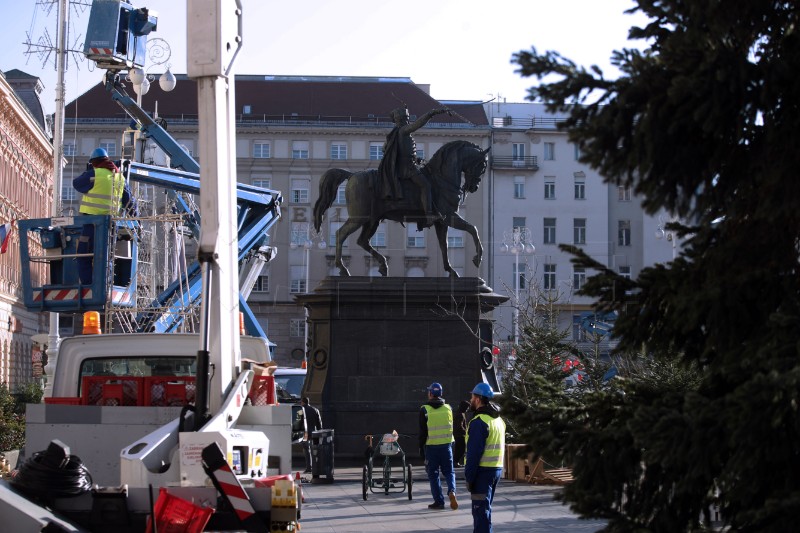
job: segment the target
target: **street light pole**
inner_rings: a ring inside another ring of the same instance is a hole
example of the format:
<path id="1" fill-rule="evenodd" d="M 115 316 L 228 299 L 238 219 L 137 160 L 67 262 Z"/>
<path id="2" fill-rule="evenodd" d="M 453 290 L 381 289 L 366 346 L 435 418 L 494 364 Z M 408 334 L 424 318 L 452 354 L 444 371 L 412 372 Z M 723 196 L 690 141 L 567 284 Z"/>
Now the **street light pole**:
<path id="1" fill-rule="evenodd" d="M 320 233 L 313 230 L 310 224 L 307 224 L 300 230 L 305 234 L 306 238 L 302 245 L 304 254 L 304 288 L 303 293 L 309 294 L 310 274 L 310 251 L 314 246 L 315 241 L 319 249 L 325 249 L 327 246 L 324 236 Z M 304 306 L 304 360 L 308 361 L 309 320 L 308 308 Z M 296 242 L 292 242 L 289 247 L 295 250 L 299 246 Z"/>
<path id="2" fill-rule="evenodd" d="M 519 299 L 520 281 L 519 258 L 521 254 L 531 255 L 535 253 L 535 246 L 531 243 L 532 238 L 528 229 L 524 227 L 515 227 L 511 233 L 504 233 L 502 251 L 508 253 L 513 253 L 515 258 L 514 266 L 514 292 L 515 298 L 513 318 L 513 341 L 516 346 L 519 340 Z"/>

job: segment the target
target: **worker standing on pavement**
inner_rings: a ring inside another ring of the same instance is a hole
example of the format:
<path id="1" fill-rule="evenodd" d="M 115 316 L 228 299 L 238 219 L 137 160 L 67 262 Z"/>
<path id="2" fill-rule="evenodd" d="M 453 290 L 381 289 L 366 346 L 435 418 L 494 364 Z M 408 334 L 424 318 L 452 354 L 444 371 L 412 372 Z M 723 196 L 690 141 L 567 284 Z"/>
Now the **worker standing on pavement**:
<path id="1" fill-rule="evenodd" d="M 305 425 L 304 439 L 302 443 L 303 447 L 306 465 L 305 473 L 312 473 L 313 457 L 311 451 L 311 440 L 314 432 L 322 429 L 321 415 L 318 409 L 310 404 L 310 399 L 304 396 L 301 401 L 302 409 Z"/>
<path id="2" fill-rule="evenodd" d="M 491 513 L 493 500 L 497 484 L 502 474 L 503 459 L 505 444 L 505 423 L 501 417 L 498 407 L 489 401 L 495 396 L 492 387 L 485 383 L 479 383 L 473 388 L 470 402 L 474 415 L 468 425 L 466 439 L 466 460 L 464 473 L 467 487 L 471 494 L 474 533 L 492 533 Z"/>
<path id="3" fill-rule="evenodd" d="M 138 205 L 118 167 L 109 157 L 107 151 L 103 148 L 97 148 L 91 154 L 88 167 L 85 172 L 73 179 L 73 187 L 82 194 L 79 212 L 84 215 L 119 215 L 121 206 L 125 208 L 129 216 L 138 217 Z M 93 224 L 85 224 L 78 242 L 77 253 L 82 254 L 92 253 L 94 248 L 94 237 L 95 229 Z M 93 261 L 91 257 L 77 257 L 78 273 L 81 284 L 89 286 L 92 282 Z"/>
<path id="4" fill-rule="evenodd" d="M 440 478 L 440 471 L 445 477 L 448 489 L 448 495 L 451 509 L 456 510 L 458 506 L 456 495 L 455 473 L 453 465 L 453 415 L 451 407 L 447 404 L 442 396 L 443 390 L 440 383 L 434 382 L 427 388 L 429 401 L 420 408 L 419 423 L 420 430 L 419 435 L 420 447 L 424 454 L 429 481 L 434 502 L 427 507 L 431 509 L 444 509 L 444 500 Z"/>

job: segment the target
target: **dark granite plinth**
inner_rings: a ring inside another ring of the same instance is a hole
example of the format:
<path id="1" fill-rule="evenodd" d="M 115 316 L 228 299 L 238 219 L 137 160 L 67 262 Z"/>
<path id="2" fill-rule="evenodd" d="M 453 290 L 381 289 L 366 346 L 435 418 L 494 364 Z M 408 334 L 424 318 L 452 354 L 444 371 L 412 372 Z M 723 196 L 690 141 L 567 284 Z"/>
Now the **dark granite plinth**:
<path id="1" fill-rule="evenodd" d="M 321 411 L 325 428 L 335 428 L 337 456 L 362 457 L 367 445 L 363 436 L 370 434 L 378 436 L 396 429 L 403 437 L 400 442 L 407 455 L 418 456 L 418 410 L 427 399 L 426 387 L 435 380 L 443 384 L 445 400 L 455 408 L 482 377 L 481 349 L 491 343 L 491 323 L 480 315 L 492 310 L 507 297 L 494 293 L 480 278 L 410 278 L 328 277 L 311 293 L 296 298 L 309 309 L 309 371 L 304 392 Z"/>

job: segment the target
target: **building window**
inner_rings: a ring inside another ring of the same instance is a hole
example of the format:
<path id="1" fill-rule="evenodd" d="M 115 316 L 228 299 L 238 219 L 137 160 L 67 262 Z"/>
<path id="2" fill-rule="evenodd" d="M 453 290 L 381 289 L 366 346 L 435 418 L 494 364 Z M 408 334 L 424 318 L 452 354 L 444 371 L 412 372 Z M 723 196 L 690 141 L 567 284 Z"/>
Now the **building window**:
<path id="1" fill-rule="evenodd" d="M 447 239 L 447 248 L 464 248 L 464 234 L 463 230 L 449 229 Z"/>
<path id="2" fill-rule="evenodd" d="M 512 264 L 512 272 L 513 276 L 516 280 L 516 284 L 515 289 L 522 290 L 526 289 L 526 279 L 525 275 L 526 269 L 526 265 L 516 262 Z"/>
<path id="3" fill-rule="evenodd" d="M 555 199 L 555 177 L 545 177 L 544 188 L 544 199 Z"/>
<path id="4" fill-rule="evenodd" d="M 306 293 L 305 267 L 301 265 L 302 266 L 290 266 L 290 294 Z"/>
<path id="5" fill-rule="evenodd" d="M 582 151 L 580 147 L 576 142 L 574 145 L 573 143 L 574 151 L 574 157 L 575 161 L 579 161 L 581 156 L 582 156 Z"/>
<path id="6" fill-rule="evenodd" d="M 382 222 L 377 229 L 376 232 L 370 240 L 370 245 L 376 248 L 386 248 L 386 226 Z"/>
<path id="7" fill-rule="evenodd" d="M 585 178 L 575 178 L 574 185 L 574 195 L 575 199 L 581 200 L 585 199 Z"/>
<path id="8" fill-rule="evenodd" d="M 71 183 L 62 183 L 61 192 L 62 192 L 61 197 L 63 202 L 72 201 L 77 201 L 77 192 L 74 188 Z"/>
<path id="9" fill-rule="evenodd" d="M 295 178 L 291 180 L 291 203 L 309 203 L 309 195 L 310 179 L 304 178 L 301 179 Z"/>
<path id="10" fill-rule="evenodd" d="M 526 227 L 526 217 L 512 217 L 512 230 L 517 231 L 523 232 Z"/>
<path id="11" fill-rule="evenodd" d="M 587 338 L 587 334 L 581 325 L 581 315 L 573 315 L 573 321 L 572 336 L 574 341 L 581 342 L 586 342 Z"/>
<path id="12" fill-rule="evenodd" d="M 340 204 L 342 205 L 346 204 L 346 183 L 340 185 L 337 189 L 337 193 L 335 201 L 336 204 Z"/>
<path id="13" fill-rule="evenodd" d="M 75 143 L 65 143 L 63 146 L 63 154 L 65 157 L 74 156 L 76 155 L 76 148 Z"/>
<path id="14" fill-rule="evenodd" d="M 253 158 L 271 158 L 271 147 L 270 143 L 266 142 L 257 142 L 259 141 L 253 143 Z"/>
<path id="15" fill-rule="evenodd" d="M 420 160 L 424 160 L 425 158 L 425 154 L 424 149 L 420 148 L 419 148 L 415 150 L 416 157 Z"/>
<path id="16" fill-rule="evenodd" d="M 303 246 L 309 241 L 309 233 L 310 227 L 308 223 L 302 222 L 292 222 L 290 236 L 290 245 Z"/>
<path id="17" fill-rule="evenodd" d="M 116 142 L 99 142 L 99 148 L 105 149 L 109 157 L 116 156 L 117 153 L 116 148 Z"/>
<path id="18" fill-rule="evenodd" d="M 291 318 L 289 325 L 289 333 L 290 337 L 296 337 L 301 338 L 305 336 L 305 319 L 299 318 Z"/>
<path id="19" fill-rule="evenodd" d="M 252 179 L 252 185 L 256 187 L 267 189 L 271 189 L 271 180 L 269 179 L 264 179 L 258 178 L 260 179 Z"/>
<path id="20" fill-rule="evenodd" d="M 525 176 L 515 176 L 514 181 L 514 199 L 525 199 Z"/>
<path id="21" fill-rule="evenodd" d="M 576 291 L 580 289 L 585 285 L 586 281 L 586 275 L 584 267 L 574 267 L 573 272 L 573 290 Z"/>
<path id="22" fill-rule="evenodd" d="M 525 143 L 512 143 L 512 161 L 524 161 L 525 157 Z"/>
<path id="23" fill-rule="evenodd" d="M 309 145 L 308 141 L 294 141 L 292 145 L 292 159 L 309 159 Z"/>
<path id="24" fill-rule="evenodd" d="M 546 244 L 556 244 L 556 218 L 544 218 L 543 224 L 544 228 L 543 243 Z"/>
<path id="25" fill-rule="evenodd" d="M 371 143 L 369 149 L 369 160 L 381 160 L 383 157 L 383 143 Z"/>
<path id="26" fill-rule="evenodd" d="M 619 268 L 619 272 L 622 277 L 629 280 L 632 279 L 631 267 L 629 266 L 620 266 Z"/>
<path id="27" fill-rule="evenodd" d="M 335 248 L 336 246 L 336 234 L 343 224 L 342 222 L 331 222 L 329 227 L 328 238 L 328 246 Z M 342 244 L 343 249 L 349 247 L 349 240 L 345 240 Z M 335 269 L 337 273 L 338 273 L 338 269 Z M 337 274 L 331 274 L 334 275 L 339 275 Z"/>
<path id="28" fill-rule="evenodd" d="M 330 147 L 330 158 L 333 160 L 347 160 L 347 145 L 342 143 L 332 143 Z"/>
<path id="29" fill-rule="evenodd" d="M 556 264 L 544 264 L 543 289 L 545 290 L 556 290 Z"/>
<path id="30" fill-rule="evenodd" d="M 417 231 L 416 226 L 410 223 L 407 227 L 407 248 L 425 248 L 425 237 L 424 231 Z"/>
<path id="31" fill-rule="evenodd" d="M 252 112 L 252 106 L 250 105 L 243 105 L 242 110 L 242 114 L 251 114 Z"/>
<path id="32" fill-rule="evenodd" d="M 623 201 L 627 202 L 631 201 L 631 197 L 632 195 L 630 187 L 622 186 L 618 186 L 618 201 Z"/>
<path id="33" fill-rule="evenodd" d="M 586 219 L 581 218 L 579 219 L 574 219 L 574 244 L 586 244 Z"/>
<path id="34" fill-rule="evenodd" d="M 555 160 L 555 143 L 551 142 L 543 142 L 544 150 L 544 160 Z"/>
<path id="35" fill-rule="evenodd" d="M 252 289 L 252 292 L 264 293 L 269 292 L 269 275 L 261 275 L 257 277 Z"/>
<path id="36" fill-rule="evenodd" d="M 618 223 L 618 242 L 619 246 L 631 246 L 631 225 L 629 220 L 619 220 Z"/>

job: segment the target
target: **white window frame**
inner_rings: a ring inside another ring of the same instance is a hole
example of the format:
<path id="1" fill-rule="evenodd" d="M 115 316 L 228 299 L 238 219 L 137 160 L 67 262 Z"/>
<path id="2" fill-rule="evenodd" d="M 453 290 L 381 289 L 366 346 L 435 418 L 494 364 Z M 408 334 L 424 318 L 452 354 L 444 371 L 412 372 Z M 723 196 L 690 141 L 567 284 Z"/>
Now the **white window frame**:
<path id="1" fill-rule="evenodd" d="M 555 142 L 544 142 L 543 145 L 543 152 L 544 150 L 543 159 L 546 161 L 555 161 Z"/>
<path id="2" fill-rule="evenodd" d="M 305 222 L 292 222 L 290 233 L 290 245 L 300 246 L 304 246 L 309 240 L 310 225 Z"/>
<path id="3" fill-rule="evenodd" d="M 512 143 L 512 161 L 524 161 L 526 152 L 525 147 L 525 143 Z"/>
<path id="4" fill-rule="evenodd" d="M 554 177 L 545 177 L 544 186 L 544 199 L 549 200 L 553 200 L 556 198 L 555 179 Z"/>
<path id="5" fill-rule="evenodd" d="M 114 141 L 101 141 L 98 147 L 105 149 L 109 157 L 115 157 L 117 154 L 117 143 Z"/>
<path id="6" fill-rule="evenodd" d="M 516 278 L 516 284 L 514 288 L 516 290 L 525 290 L 527 286 L 527 282 L 525 274 L 527 270 L 527 266 L 525 263 L 513 262 L 512 265 L 512 279 Z"/>
<path id="7" fill-rule="evenodd" d="M 545 217 L 543 220 L 543 244 L 556 244 L 556 231 L 557 219 L 553 217 Z"/>
<path id="8" fill-rule="evenodd" d="M 380 223 L 375 233 L 369 241 L 371 246 L 375 248 L 386 248 L 387 244 L 387 236 L 386 227 L 385 223 Z"/>
<path id="9" fill-rule="evenodd" d="M 309 141 L 293 141 L 292 146 L 292 159 L 296 159 L 301 160 L 309 159 Z"/>
<path id="10" fill-rule="evenodd" d="M 574 198 L 578 200 L 586 200 L 586 189 L 585 178 L 575 178 L 574 185 Z"/>
<path id="11" fill-rule="evenodd" d="M 348 156 L 347 144 L 340 142 L 332 142 L 330 146 L 330 160 L 347 160 Z"/>
<path id="12" fill-rule="evenodd" d="M 632 279 L 632 274 L 631 267 L 629 266 L 620 266 L 619 268 L 619 272 L 620 276 L 624 278 L 629 280 Z"/>
<path id="13" fill-rule="evenodd" d="M 271 158 L 271 146 L 270 142 L 266 141 L 253 141 L 253 158 L 258 159 L 267 159 Z"/>
<path id="14" fill-rule="evenodd" d="M 295 338 L 301 338 L 305 336 L 305 318 L 290 318 L 289 323 L 289 336 Z"/>
<path id="15" fill-rule="evenodd" d="M 407 229 L 407 237 L 406 248 L 413 248 L 417 249 L 421 248 L 425 248 L 425 231 L 418 231 L 415 224 L 408 224 Z"/>
<path id="16" fill-rule="evenodd" d="M 301 294 L 306 292 L 306 273 L 304 265 L 294 265 L 290 267 L 290 281 L 289 294 Z"/>
<path id="17" fill-rule="evenodd" d="M 71 157 L 76 155 L 76 146 L 75 142 L 65 142 L 63 145 L 63 155 L 66 157 Z"/>
<path id="18" fill-rule="evenodd" d="M 267 178 L 255 178 L 251 180 L 251 184 L 256 187 L 267 189 L 271 189 L 271 179 Z"/>
<path id="19" fill-rule="evenodd" d="M 448 229 L 447 242 L 447 248 L 464 248 L 464 230 Z"/>
<path id="20" fill-rule="evenodd" d="M 581 289 L 586 283 L 586 272 L 584 267 L 579 267 L 575 266 L 577 267 L 573 267 L 573 291 L 577 291 Z"/>
<path id="21" fill-rule="evenodd" d="M 574 218 L 573 221 L 573 244 L 586 244 L 586 231 L 587 219 L 583 218 Z"/>
<path id="22" fill-rule="evenodd" d="M 304 204 L 308 204 L 310 201 L 310 178 L 291 178 L 291 203 Z"/>
<path id="23" fill-rule="evenodd" d="M 346 182 L 342 184 L 337 188 L 337 193 L 335 203 L 341 205 L 346 205 L 346 187 L 347 183 Z"/>
<path id="24" fill-rule="evenodd" d="M 269 293 L 269 274 L 260 274 L 256 279 L 253 285 L 252 290 L 253 293 Z"/>
<path id="25" fill-rule="evenodd" d="M 514 187 L 513 198 L 518 199 L 525 199 L 525 176 L 514 176 Z"/>
<path id="26" fill-rule="evenodd" d="M 574 151 L 574 157 L 575 161 L 579 161 L 582 154 L 582 151 L 578 143 L 573 143 Z"/>
<path id="27" fill-rule="evenodd" d="M 78 200 L 78 194 L 76 190 L 72 185 L 71 182 L 66 182 L 66 181 L 62 183 L 61 192 L 61 197 L 62 201 L 69 201 L 69 202 Z"/>
<path id="28" fill-rule="evenodd" d="M 381 160 L 384 154 L 383 151 L 383 143 L 376 143 L 372 142 L 374 143 L 370 143 L 369 150 L 369 160 Z"/>
<path id="29" fill-rule="evenodd" d="M 618 246 L 631 246 L 631 220 L 618 220 Z"/>
<path id="30" fill-rule="evenodd" d="M 557 265 L 553 263 L 548 264 L 544 264 L 543 285 L 543 290 L 554 290 L 557 288 L 556 281 L 556 269 Z"/>
<path id="31" fill-rule="evenodd" d="M 632 197 L 632 192 L 631 187 L 627 187 L 621 185 L 617 187 L 618 193 L 618 201 L 625 202 L 630 202 Z"/>

